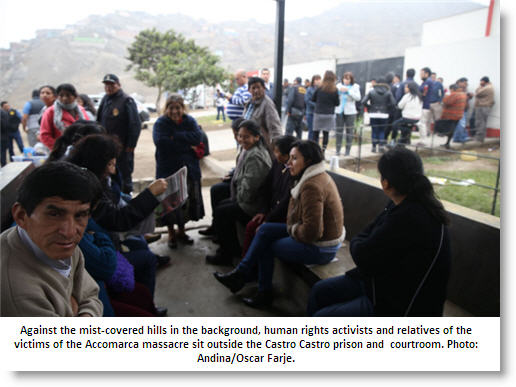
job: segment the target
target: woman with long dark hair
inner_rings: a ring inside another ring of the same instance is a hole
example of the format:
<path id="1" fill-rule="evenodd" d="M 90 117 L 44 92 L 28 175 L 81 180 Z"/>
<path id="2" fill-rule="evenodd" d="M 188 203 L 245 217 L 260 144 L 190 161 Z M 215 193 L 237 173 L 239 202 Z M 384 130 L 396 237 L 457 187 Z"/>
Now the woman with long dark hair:
<path id="1" fill-rule="evenodd" d="M 122 149 L 121 145 L 113 136 L 95 134 L 84 137 L 75 144 L 66 161 L 88 169 L 96 175 L 103 187 L 103 197 L 92 211 L 92 217 L 95 222 L 110 233 L 117 249 L 121 250 L 121 244 L 127 245 L 131 251 L 123 253 L 135 268 L 136 281 L 146 285 L 150 292 L 154 295 L 156 267 L 160 258 L 151 252 L 144 242 L 137 244 L 119 240 L 118 232 L 124 232 L 128 231 L 149 216 L 160 201 L 155 197 L 166 191 L 167 183 L 163 179 L 159 179 L 150 184 L 148 188 L 143 191 L 124 206 L 120 206 L 120 189 L 115 189 L 111 178 L 116 172 L 116 160 Z"/>
<path id="2" fill-rule="evenodd" d="M 332 71 L 328 70 L 325 73 L 320 87 L 316 89 L 312 97 L 312 101 L 315 102 L 315 106 L 313 124 L 313 141 L 317 143 L 319 142 L 319 133 L 323 131 L 323 141 L 322 152 L 325 153 L 329 140 L 329 133 L 335 130 L 336 124 L 336 118 L 335 109 L 340 103 L 338 91 L 336 85 L 336 74 Z"/>
<path id="3" fill-rule="evenodd" d="M 445 299 L 451 256 L 447 214 L 442 204 L 435 196 L 432 184 L 424 174 L 422 161 L 416 153 L 403 147 L 397 147 L 383 154 L 378 163 L 382 188 L 390 200 L 386 207 L 375 220 L 350 241 L 350 249 L 351 255 L 357 267 L 347 272 L 344 276 L 327 279 L 316 283 L 311 291 L 308 307 L 309 316 L 441 316 Z"/>
<path id="4" fill-rule="evenodd" d="M 94 121 L 78 120 L 66 128 L 61 137 L 60 137 L 55 141 L 54 146 L 47 159 L 47 162 L 50 162 L 60 160 L 68 156 L 74 144 L 82 138 L 91 134 L 105 134 L 106 131 L 98 122 Z"/>
<path id="5" fill-rule="evenodd" d="M 85 109 L 88 116 L 90 120 L 95 120 L 96 116 L 96 110 L 92 100 L 91 99 L 87 94 L 79 94 L 77 98 L 77 103 Z"/>
<path id="6" fill-rule="evenodd" d="M 345 237 L 343 208 L 337 188 L 333 180 L 327 173 L 322 152 L 318 144 L 311 141 L 301 140 L 293 144 L 288 163 L 290 172 L 295 182 L 288 207 L 286 223 L 265 223 L 260 226 L 245 256 L 236 269 L 226 274 L 214 273 L 215 278 L 234 293 L 240 290 L 245 284 L 254 268 L 258 264 L 258 292 L 252 297 L 242 299 L 246 304 L 253 307 L 268 306 L 273 300 L 272 282 L 274 261 L 275 257 L 287 262 L 307 264 L 326 264 L 333 260 Z"/>
<path id="7" fill-rule="evenodd" d="M 392 123 L 393 129 L 392 138 L 395 142 L 398 134 L 398 130 L 401 130 L 401 134 L 400 143 L 410 144 L 410 139 L 411 129 L 419 120 L 421 118 L 422 112 L 423 99 L 416 82 L 410 81 L 404 85 L 404 94 L 398 104 L 398 107 L 401 111 L 402 117 Z"/>

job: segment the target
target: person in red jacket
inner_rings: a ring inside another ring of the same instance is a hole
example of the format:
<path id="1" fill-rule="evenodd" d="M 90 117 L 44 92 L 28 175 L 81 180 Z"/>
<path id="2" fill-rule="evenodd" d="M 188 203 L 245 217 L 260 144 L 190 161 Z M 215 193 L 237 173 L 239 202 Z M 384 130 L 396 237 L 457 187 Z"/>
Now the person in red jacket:
<path id="1" fill-rule="evenodd" d="M 74 86 L 70 84 L 62 84 L 57 87 L 57 99 L 52 106 L 45 110 L 42 117 L 40 129 L 40 141 L 51 151 L 54 145 L 55 140 L 61 136 L 65 128 L 80 119 L 89 120 L 86 112 L 82 106 L 78 105 L 76 100 L 78 95 Z"/>
<path id="2" fill-rule="evenodd" d="M 463 117 L 467 102 L 467 94 L 454 83 L 450 88 L 451 93 L 443 98 L 443 111 L 440 120 L 436 122 L 436 132 L 442 134 L 446 134 L 448 138 L 446 143 L 443 146 L 447 149 L 451 148 L 449 144 L 458 122 Z"/>

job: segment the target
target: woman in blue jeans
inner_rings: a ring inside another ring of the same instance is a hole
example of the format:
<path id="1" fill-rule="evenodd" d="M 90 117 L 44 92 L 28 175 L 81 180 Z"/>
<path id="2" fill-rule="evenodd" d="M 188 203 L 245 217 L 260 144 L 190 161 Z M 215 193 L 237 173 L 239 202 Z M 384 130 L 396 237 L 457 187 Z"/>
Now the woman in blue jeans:
<path id="1" fill-rule="evenodd" d="M 446 290 L 450 267 L 451 253 L 447 226 L 448 220 L 446 212 L 439 200 L 435 197 L 432 185 L 424 174 L 421 159 L 416 153 L 400 146 L 385 153 L 378 162 L 378 169 L 381 175 L 381 183 L 383 191 L 390 200 L 386 207 L 373 222 L 351 240 L 350 249 L 351 255 L 357 267 L 349 271 L 345 275 L 320 281 L 314 285 L 310 295 L 307 312 L 308 316 L 441 316 L 446 295 Z"/>
<path id="2" fill-rule="evenodd" d="M 294 186 L 291 191 L 286 224 L 265 223 L 260 226 L 250 247 L 240 264 L 231 272 L 224 274 L 218 272 L 214 273 L 215 278 L 234 293 L 242 289 L 254 266 L 258 265 L 258 292 L 253 296 L 242 300 L 251 307 L 261 307 L 271 304 L 273 299 L 272 285 L 274 257 L 286 262 L 309 264 L 325 264 L 332 261 L 345 236 L 342 203 L 334 181 L 326 172 L 322 151 L 318 144 L 311 141 L 297 141 L 291 149 L 288 164 L 289 170 L 294 179 Z"/>

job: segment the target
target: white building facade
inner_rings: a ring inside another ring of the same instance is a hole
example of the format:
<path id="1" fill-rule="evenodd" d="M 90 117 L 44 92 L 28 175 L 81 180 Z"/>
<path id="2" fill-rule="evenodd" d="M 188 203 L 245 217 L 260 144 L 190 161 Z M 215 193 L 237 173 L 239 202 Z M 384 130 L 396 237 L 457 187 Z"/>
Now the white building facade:
<path id="1" fill-rule="evenodd" d="M 444 85 L 446 89 L 459 78 L 464 77 L 468 78 L 470 92 L 474 92 L 479 85 L 480 78 L 488 76 L 495 89 L 495 104 L 492 109 L 488 121 L 488 135 L 495 136 L 499 135 L 500 124 L 500 8 L 499 0 L 491 0 L 490 7 L 449 17 L 441 18 L 424 23 L 423 28 L 421 46 L 405 49 L 404 69 L 415 68 L 417 79 L 419 75 L 419 70 L 424 67 L 428 67 L 440 77 L 444 78 Z M 473 110 L 473 101 L 469 112 Z"/>

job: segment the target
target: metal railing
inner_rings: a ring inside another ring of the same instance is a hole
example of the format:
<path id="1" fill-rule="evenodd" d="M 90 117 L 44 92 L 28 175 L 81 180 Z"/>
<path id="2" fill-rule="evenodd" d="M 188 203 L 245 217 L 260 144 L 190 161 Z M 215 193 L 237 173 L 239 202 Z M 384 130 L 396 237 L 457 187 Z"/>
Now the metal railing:
<path id="1" fill-rule="evenodd" d="M 457 150 L 449 149 L 439 146 L 434 146 L 434 133 L 430 134 L 432 138 L 431 146 L 416 144 L 402 144 L 418 153 L 424 151 L 432 155 L 445 153 L 451 156 L 455 155 L 462 156 L 473 156 L 477 158 L 487 159 L 496 161 L 498 164 L 496 180 L 495 186 L 486 185 L 475 182 L 469 182 L 469 186 L 475 186 L 493 191 L 493 196 L 490 214 L 495 215 L 496 209 L 496 205 L 500 192 L 500 158 L 482 154 Z M 358 149 L 357 156 L 352 158 L 355 160 L 354 172 L 360 173 L 361 164 L 365 162 L 375 163 L 377 162 L 376 158 L 363 157 L 362 146 L 370 141 L 372 142 L 372 133 L 364 136 L 364 127 L 370 127 L 370 125 L 366 125 L 360 122 L 355 131 L 357 133 L 352 135 L 354 141 L 356 138 Z M 460 182 L 464 180 L 446 175 L 439 175 L 433 174 L 432 176 Z M 345 147 L 346 136 L 345 129 L 342 136 L 343 137 L 342 142 Z M 387 144 L 383 144 L 383 146 L 387 146 Z M 389 127 L 389 124 L 384 125 Z"/>

